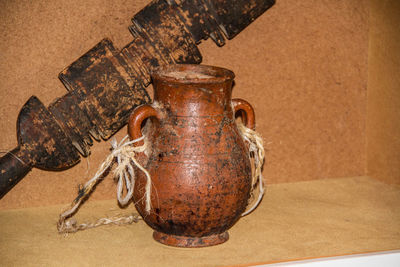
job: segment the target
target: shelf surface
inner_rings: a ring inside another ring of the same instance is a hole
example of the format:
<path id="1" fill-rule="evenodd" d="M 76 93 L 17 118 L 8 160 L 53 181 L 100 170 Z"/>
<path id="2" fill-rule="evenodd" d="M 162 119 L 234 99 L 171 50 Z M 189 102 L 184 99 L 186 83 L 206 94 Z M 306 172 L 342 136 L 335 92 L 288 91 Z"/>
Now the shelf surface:
<path id="1" fill-rule="evenodd" d="M 222 245 L 198 249 L 184 249 L 165 246 L 152 240 L 152 230 L 142 221 L 132 225 L 122 226 L 104 226 L 64 236 L 57 233 L 56 222 L 59 214 L 66 206 L 56 206 L 0 211 L 0 262 L 1 266 L 20 265 L 40 265 L 51 266 L 58 265 L 84 266 L 89 265 L 122 266 L 217 266 L 262 263 L 285 260 L 399 249 L 400 245 L 400 187 L 384 184 L 368 177 L 351 177 L 336 179 L 328 179 L 304 182 L 269 185 L 262 203 L 256 211 L 240 220 L 230 231 L 230 240 Z M 79 222 L 92 221 L 101 217 L 134 212 L 133 206 L 121 210 L 114 201 L 87 202 L 77 214 L 76 218 Z"/>

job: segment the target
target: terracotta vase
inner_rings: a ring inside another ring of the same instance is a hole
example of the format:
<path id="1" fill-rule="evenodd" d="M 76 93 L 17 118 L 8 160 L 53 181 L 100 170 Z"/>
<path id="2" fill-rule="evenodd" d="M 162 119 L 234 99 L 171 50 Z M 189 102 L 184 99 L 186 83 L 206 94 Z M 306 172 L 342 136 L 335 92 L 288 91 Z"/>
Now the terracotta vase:
<path id="1" fill-rule="evenodd" d="M 138 170 L 134 194 L 134 201 L 137 209 L 147 224 L 155 230 L 153 236 L 155 240 L 167 245 L 186 247 L 199 247 L 215 245 L 227 241 L 229 237 L 227 230 L 236 223 L 247 206 L 251 187 L 251 169 L 247 146 L 241 137 L 235 121 L 235 115 L 241 117 L 247 127 L 253 128 L 255 123 L 254 112 L 250 104 L 240 99 L 231 99 L 231 93 L 234 76 L 233 72 L 222 68 L 200 65 L 173 65 L 159 70 L 152 75 L 154 91 L 154 101 L 152 105 L 144 105 L 136 108 L 130 118 L 128 129 L 131 140 L 142 136 L 142 124 L 148 117 L 151 122 L 144 133 L 149 143 L 149 150 L 142 157 L 141 161 L 150 174 L 152 182 L 151 191 L 151 213 L 145 212 L 145 195 L 146 176 Z"/>

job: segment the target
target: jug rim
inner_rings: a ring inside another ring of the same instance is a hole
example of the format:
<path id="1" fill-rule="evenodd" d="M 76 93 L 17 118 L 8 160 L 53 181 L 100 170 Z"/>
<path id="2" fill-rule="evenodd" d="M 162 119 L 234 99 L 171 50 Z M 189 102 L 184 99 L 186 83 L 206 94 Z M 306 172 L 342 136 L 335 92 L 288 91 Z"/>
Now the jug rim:
<path id="1" fill-rule="evenodd" d="M 197 83 L 201 84 L 208 83 L 222 83 L 229 80 L 233 80 L 235 78 L 235 74 L 231 70 L 224 68 L 215 66 L 198 64 L 174 64 L 170 65 L 164 66 L 158 68 L 151 72 L 151 76 L 153 81 L 163 81 L 171 83 Z"/>

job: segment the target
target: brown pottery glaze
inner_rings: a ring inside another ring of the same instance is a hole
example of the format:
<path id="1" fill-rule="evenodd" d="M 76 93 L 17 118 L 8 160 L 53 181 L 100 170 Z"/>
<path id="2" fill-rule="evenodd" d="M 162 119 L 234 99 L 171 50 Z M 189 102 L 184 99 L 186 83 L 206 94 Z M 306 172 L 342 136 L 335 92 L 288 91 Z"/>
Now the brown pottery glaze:
<path id="1" fill-rule="evenodd" d="M 152 179 L 151 196 L 151 213 L 146 212 L 145 194 L 146 176 L 138 170 L 134 194 L 134 201 L 137 209 L 147 224 L 155 230 L 153 238 L 163 244 L 182 247 L 199 247 L 215 245 L 227 241 L 229 237 L 227 231 L 240 217 L 246 208 L 250 194 L 251 184 L 251 169 L 247 146 L 241 137 L 235 122 L 235 115 L 241 117 L 247 127 L 254 128 L 254 112 L 249 103 L 240 99 L 231 99 L 231 95 L 234 73 L 226 69 L 201 65 L 173 65 L 158 70 L 152 75 L 154 90 L 154 103 L 150 105 L 143 105 L 135 109 L 129 120 L 129 135 L 132 140 L 142 136 L 142 124 L 148 117 L 151 122 L 144 127 L 143 131 L 150 147 L 141 157 L 141 162 L 148 171 Z"/>

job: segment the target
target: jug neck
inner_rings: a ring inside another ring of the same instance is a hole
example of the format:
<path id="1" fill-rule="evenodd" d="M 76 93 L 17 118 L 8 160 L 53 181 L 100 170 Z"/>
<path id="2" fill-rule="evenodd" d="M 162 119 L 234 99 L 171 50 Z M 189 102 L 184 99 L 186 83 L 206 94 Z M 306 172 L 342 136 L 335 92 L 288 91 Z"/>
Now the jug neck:
<path id="1" fill-rule="evenodd" d="M 195 116 L 217 115 L 231 110 L 231 101 L 232 87 L 234 76 L 233 72 L 226 69 L 211 66 L 199 65 L 173 65 L 160 69 L 152 75 L 154 91 L 154 99 L 155 103 L 161 106 L 165 109 L 177 115 L 184 116 Z"/>

